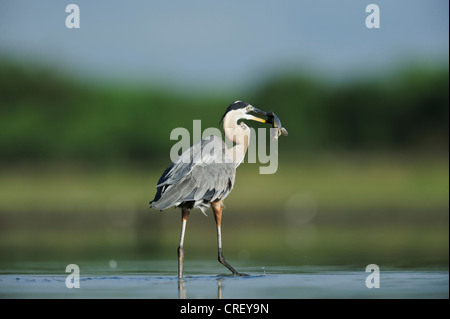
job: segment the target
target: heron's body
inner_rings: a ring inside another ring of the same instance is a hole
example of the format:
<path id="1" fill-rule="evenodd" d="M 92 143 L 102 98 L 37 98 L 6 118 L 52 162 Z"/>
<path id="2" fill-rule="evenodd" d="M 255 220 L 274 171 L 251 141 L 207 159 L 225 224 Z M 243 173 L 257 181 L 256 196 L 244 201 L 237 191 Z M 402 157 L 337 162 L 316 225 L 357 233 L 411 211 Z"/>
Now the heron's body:
<path id="1" fill-rule="evenodd" d="M 235 178 L 236 168 L 234 163 L 223 162 L 223 157 L 227 155 L 225 143 L 221 139 L 216 136 L 209 136 L 196 144 L 186 151 L 170 166 L 166 170 L 158 181 L 157 190 L 154 201 L 151 202 L 151 207 L 161 210 L 174 206 L 181 207 L 194 208 L 198 207 L 204 212 L 210 207 L 210 203 L 219 200 L 223 200 L 229 194 L 233 187 Z M 210 148 L 211 152 L 201 151 Z"/>
<path id="2" fill-rule="evenodd" d="M 181 154 L 164 172 L 158 181 L 156 194 L 154 200 L 150 202 L 150 207 L 162 210 L 173 206 L 182 208 L 182 225 L 178 255 L 179 260 L 178 277 L 182 277 L 184 254 L 183 246 L 185 230 L 188 217 L 192 208 L 199 208 L 204 212 L 211 206 L 216 220 L 219 261 L 236 275 L 240 274 L 225 261 L 222 253 L 221 224 L 223 205 L 222 201 L 229 195 L 233 187 L 237 168 L 245 156 L 248 146 L 250 134 L 250 128 L 242 122 L 238 123 L 238 119 L 247 119 L 266 123 L 267 121 L 251 115 L 247 112 L 254 112 L 265 115 L 268 113 L 259 110 L 244 102 L 237 101 L 229 106 L 222 119 L 226 138 L 234 143 L 234 147 L 228 149 L 226 145 L 219 137 L 211 136 L 205 138 Z"/>

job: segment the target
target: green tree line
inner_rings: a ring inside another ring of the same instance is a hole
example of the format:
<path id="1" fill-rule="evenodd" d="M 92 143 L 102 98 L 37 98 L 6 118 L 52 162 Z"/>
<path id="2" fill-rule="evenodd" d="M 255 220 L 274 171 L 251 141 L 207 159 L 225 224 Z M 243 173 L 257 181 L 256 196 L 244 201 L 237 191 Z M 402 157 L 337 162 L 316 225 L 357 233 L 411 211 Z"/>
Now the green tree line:
<path id="1" fill-rule="evenodd" d="M 0 162 L 11 162 L 22 160 L 48 160 L 93 161 L 167 159 L 170 147 L 174 142 L 169 139 L 171 130 L 176 127 L 185 127 L 191 130 L 193 119 L 202 119 L 202 127 L 218 127 L 220 118 L 228 104 L 237 99 L 245 100 L 260 108 L 274 111 L 289 131 L 289 138 L 284 138 L 279 148 L 307 151 L 327 150 L 346 151 L 393 151 L 414 150 L 443 153 L 448 153 L 449 77 L 447 64 L 440 69 L 431 69 L 416 67 L 395 71 L 385 76 L 348 81 L 342 84 L 331 83 L 323 79 L 310 77 L 300 72 L 280 75 L 268 78 L 256 89 L 249 90 L 245 96 L 211 95 L 203 96 L 156 89 L 135 89 L 117 86 L 96 86 L 64 76 L 45 68 L 30 67 L 4 60 L 0 65 Z"/>

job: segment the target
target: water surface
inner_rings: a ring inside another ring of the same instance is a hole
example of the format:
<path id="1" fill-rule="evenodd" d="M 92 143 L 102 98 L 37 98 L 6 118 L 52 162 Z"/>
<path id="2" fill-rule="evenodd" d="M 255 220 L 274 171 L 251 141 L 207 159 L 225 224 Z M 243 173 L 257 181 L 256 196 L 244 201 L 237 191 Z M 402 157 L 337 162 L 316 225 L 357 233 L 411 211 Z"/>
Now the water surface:
<path id="1" fill-rule="evenodd" d="M 164 299 L 183 298 L 202 298 L 206 299 L 219 298 L 283 299 L 308 298 L 449 298 L 449 270 L 423 269 L 418 270 L 398 269 L 383 270 L 380 266 L 380 288 L 367 289 L 365 280 L 369 274 L 365 272 L 365 268 L 313 266 L 290 267 L 235 265 L 240 270 L 249 276 L 237 277 L 228 275 L 227 270 L 216 262 L 185 262 L 185 278 L 180 282 L 176 277 L 176 262 L 168 261 L 145 262 L 139 261 L 108 261 L 106 262 L 80 262 L 80 288 L 66 288 L 66 279 L 69 274 L 65 272 L 66 264 L 61 262 L 21 263 L 2 265 L 0 272 L 0 297 L 5 298 L 160 298 Z"/>

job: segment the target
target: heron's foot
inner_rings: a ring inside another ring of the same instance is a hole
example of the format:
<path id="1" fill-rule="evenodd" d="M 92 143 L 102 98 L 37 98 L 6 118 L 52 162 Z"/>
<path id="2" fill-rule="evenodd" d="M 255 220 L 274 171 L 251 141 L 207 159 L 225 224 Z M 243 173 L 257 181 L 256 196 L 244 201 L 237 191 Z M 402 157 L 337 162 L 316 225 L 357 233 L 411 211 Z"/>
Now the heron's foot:
<path id="1" fill-rule="evenodd" d="M 218 277 L 240 277 L 251 276 L 248 274 L 240 273 L 236 272 L 232 272 L 234 273 L 224 274 L 218 275 Z"/>
<path id="2" fill-rule="evenodd" d="M 232 275 L 237 276 L 243 276 L 241 277 L 246 276 L 250 276 L 248 274 L 242 273 L 236 273 Z"/>

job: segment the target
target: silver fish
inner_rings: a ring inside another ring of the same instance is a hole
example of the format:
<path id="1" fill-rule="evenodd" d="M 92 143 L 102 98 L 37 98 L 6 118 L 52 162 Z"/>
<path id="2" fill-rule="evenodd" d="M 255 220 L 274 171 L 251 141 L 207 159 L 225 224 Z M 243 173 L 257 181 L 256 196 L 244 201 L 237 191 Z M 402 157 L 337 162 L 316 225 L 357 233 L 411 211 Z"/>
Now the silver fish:
<path id="1" fill-rule="evenodd" d="M 276 141 L 280 135 L 288 136 L 288 132 L 283 126 L 282 128 L 281 122 L 277 116 L 272 112 L 268 112 L 270 113 L 267 113 L 267 119 L 268 123 L 272 124 L 272 128 L 276 128 L 273 130 L 271 130 L 271 136 L 272 140 Z"/>

